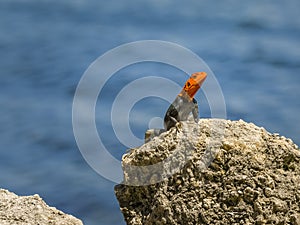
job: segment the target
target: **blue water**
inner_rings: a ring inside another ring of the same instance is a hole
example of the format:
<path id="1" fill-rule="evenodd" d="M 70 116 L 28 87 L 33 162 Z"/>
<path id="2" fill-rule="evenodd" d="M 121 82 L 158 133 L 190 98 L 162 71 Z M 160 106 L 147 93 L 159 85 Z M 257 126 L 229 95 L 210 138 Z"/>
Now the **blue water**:
<path id="1" fill-rule="evenodd" d="M 154 39 L 175 42 L 190 49 L 202 57 L 214 72 L 222 88 L 227 108 L 227 118 L 234 120 L 242 119 L 264 127 L 271 132 L 276 132 L 293 139 L 296 143 L 300 145 L 300 87 L 300 2 L 296 0 L 277 1 L 265 0 L 254 0 L 250 2 L 236 0 L 218 1 L 185 1 L 157 0 L 133 1 L 63 0 L 54 2 L 49 0 L 0 0 L 0 187 L 9 189 L 20 195 L 39 194 L 51 205 L 80 218 L 88 225 L 100 225 L 124 224 L 113 190 L 115 184 L 101 177 L 89 167 L 82 157 L 74 139 L 72 128 L 72 103 L 75 89 L 83 73 L 96 58 L 112 48 L 128 42 L 146 39 Z M 174 76 L 174 81 L 182 85 L 186 77 L 182 72 L 164 65 L 147 63 L 127 68 L 119 72 L 127 75 L 114 77 L 106 86 L 101 94 L 105 100 L 97 108 L 97 121 L 103 142 L 113 155 L 119 159 L 126 149 L 116 138 L 110 123 L 110 109 L 114 97 L 124 85 L 142 75 Z M 141 139 L 151 117 L 163 115 L 168 103 L 159 99 L 144 99 L 134 106 L 130 120 L 132 131 Z M 196 97 L 201 105 L 201 116 L 210 118 L 210 109 L 201 91 Z"/>

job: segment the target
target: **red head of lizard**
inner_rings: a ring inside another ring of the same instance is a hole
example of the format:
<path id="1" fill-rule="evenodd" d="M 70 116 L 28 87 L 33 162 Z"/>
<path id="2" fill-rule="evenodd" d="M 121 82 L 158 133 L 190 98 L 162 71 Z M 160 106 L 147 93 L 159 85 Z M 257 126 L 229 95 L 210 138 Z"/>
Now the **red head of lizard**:
<path id="1" fill-rule="evenodd" d="M 186 82 L 180 94 L 178 95 L 183 96 L 184 96 L 188 95 L 191 101 L 194 97 L 194 96 L 196 93 L 198 91 L 205 80 L 207 76 L 208 75 L 204 72 L 196 72 L 195 74 L 194 72 Z"/>

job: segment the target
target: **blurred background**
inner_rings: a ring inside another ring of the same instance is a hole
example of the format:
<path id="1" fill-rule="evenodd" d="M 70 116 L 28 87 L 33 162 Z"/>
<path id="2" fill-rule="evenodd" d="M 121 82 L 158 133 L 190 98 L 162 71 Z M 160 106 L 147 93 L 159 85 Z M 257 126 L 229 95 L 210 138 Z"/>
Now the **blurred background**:
<path id="1" fill-rule="evenodd" d="M 76 145 L 72 129 L 72 101 L 77 84 L 87 67 L 98 57 L 118 45 L 137 40 L 152 39 L 174 42 L 190 49 L 201 57 L 211 68 L 221 85 L 227 106 L 227 118 L 233 120 L 242 119 L 293 139 L 296 144 L 300 145 L 300 103 L 299 99 L 300 95 L 300 1 L 296 0 L 279 1 L 267 0 L 240 1 L 236 0 L 212 1 L 193 0 L 183 1 L 161 0 L 128 1 L 70 0 L 51 1 L 47 0 L 0 0 L 0 177 L 0 186 L 21 195 L 29 195 L 37 193 L 50 205 L 54 206 L 81 219 L 88 225 L 100 225 L 125 224 L 113 191 L 114 183 L 106 180 L 93 171 L 83 159 Z M 182 72 L 165 64 L 145 63 L 131 66 L 120 71 L 108 82 L 100 94 L 101 100 L 97 106 L 97 126 L 102 140 L 113 156 L 119 160 L 126 149 L 117 139 L 111 126 L 110 111 L 114 98 L 124 85 L 141 76 L 155 75 L 169 78 L 182 85 L 188 76 Z M 135 104 L 129 119 L 132 130 L 141 139 L 151 117 L 162 117 L 168 106 L 168 102 L 155 98 L 146 98 Z M 201 91 L 196 97 L 200 105 L 201 117 L 210 117 L 209 105 Z"/>

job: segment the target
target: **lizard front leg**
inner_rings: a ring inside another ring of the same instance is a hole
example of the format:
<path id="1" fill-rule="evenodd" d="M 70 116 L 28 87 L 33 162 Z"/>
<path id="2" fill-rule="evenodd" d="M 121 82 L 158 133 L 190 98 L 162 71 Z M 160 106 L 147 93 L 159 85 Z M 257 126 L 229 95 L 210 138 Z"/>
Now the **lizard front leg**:
<path id="1" fill-rule="evenodd" d="M 181 122 L 176 119 L 177 118 L 172 117 L 168 118 L 173 121 L 172 122 L 176 125 L 174 125 L 177 131 L 178 133 L 179 131 L 180 126 L 181 128 Z"/>
<path id="2" fill-rule="evenodd" d="M 199 111 L 197 102 L 195 98 L 193 98 L 193 102 L 194 106 L 192 110 L 193 117 L 195 122 L 198 123 L 199 119 Z"/>

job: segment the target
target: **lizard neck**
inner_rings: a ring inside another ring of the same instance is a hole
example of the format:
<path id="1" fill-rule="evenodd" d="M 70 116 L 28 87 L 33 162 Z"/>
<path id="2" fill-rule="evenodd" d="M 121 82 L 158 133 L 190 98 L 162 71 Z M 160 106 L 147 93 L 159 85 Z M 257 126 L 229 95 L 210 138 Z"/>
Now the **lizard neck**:
<path id="1" fill-rule="evenodd" d="M 187 100 L 191 102 L 191 100 L 192 102 L 195 94 L 195 92 L 191 97 L 184 89 L 177 95 L 179 96 L 186 99 Z"/>

